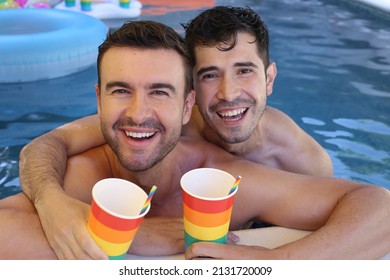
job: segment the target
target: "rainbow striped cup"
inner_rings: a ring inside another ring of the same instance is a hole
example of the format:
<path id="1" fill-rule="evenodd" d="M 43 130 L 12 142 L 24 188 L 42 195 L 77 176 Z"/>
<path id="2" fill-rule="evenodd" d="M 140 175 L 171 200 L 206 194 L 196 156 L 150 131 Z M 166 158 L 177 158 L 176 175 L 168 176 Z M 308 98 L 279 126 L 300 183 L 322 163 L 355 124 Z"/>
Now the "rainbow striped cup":
<path id="1" fill-rule="evenodd" d="M 181 183 L 183 198 L 183 213 L 185 237 L 185 250 L 192 244 L 199 241 L 205 241 L 222 243 L 226 243 L 226 239 L 229 228 L 230 221 L 233 205 L 234 197 L 238 189 L 237 186 L 233 192 L 229 193 L 235 182 L 235 178 L 227 172 L 221 170 L 210 168 L 198 168 L 190 171 L 183 175 L 180 182 Z"/>
<path id="2" fill-rule="evenodd" d="M 123 179 L 111 178 L 100 180 L 95 184 L 92 191 L 92 198 L 91 209 L 87 225 L 88 230 L 95 241 L 104 251 L 110 259 L 123 259 L 128 251 L 143 218 L 148 212 L 150 208 L 150 203 L 146 211 L 139 215 L 147 198 L 147 194 L 137 185 Z"/>

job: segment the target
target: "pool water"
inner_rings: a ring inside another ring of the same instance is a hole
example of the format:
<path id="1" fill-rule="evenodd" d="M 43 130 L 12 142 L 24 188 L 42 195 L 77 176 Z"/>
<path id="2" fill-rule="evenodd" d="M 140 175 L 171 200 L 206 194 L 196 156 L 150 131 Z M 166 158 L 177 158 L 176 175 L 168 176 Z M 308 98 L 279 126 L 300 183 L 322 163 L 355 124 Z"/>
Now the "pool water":
<path id="1" fill-rule="evenodd" d="M 270 105 L 280 109 L 292 117 L 299 125 L 316 139 L 331 155 L 335 170 L 335 176 L 380 185 L 390 189 L 390 15 L 351 1 L 321 0 L 225 1 L 200 1 L 204 7 L 211 5 L 232 5 L 249 6 L 260 13 L 269 28 L 271 39 L 271 57 L 277 64 L 278 74 L 273 94 L 268 101 Z M 18 155 L 22 147 L 34 138 L 53 128 L 72 120 L 96 112 L 96 101 L 93 87 L 96 82 L 96 67 L 93 66 L 86 70 L 66 77 L 30 83 L 14 84 L 0 84 L 0 198 L 20 192 L 18 173 Z M 162 11 L 152 3 L 161 1 L 145 1 L 143 11 L 139 19 L 157 20 L 175 28 L 178 32 L 183 32 L 180 24 L 194 17 L 199 11 L 195 8 L 180 10 L 179 6 L 157 13 L 152 11 Z"/>

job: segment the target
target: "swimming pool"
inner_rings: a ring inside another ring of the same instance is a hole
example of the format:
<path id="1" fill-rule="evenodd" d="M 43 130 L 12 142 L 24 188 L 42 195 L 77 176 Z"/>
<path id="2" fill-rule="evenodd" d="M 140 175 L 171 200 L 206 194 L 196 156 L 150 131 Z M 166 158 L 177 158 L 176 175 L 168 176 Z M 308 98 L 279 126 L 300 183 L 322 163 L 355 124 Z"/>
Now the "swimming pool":
<path id="1" fill-rule="evenodd" d="M 238 1 L 240 6 L 249 6 L 260 13 L 270 30 L 271 42 L 271 58 L 277 62 L 278 74 L 273 94 L 269 99 L 269 104 L 282 110 L 288 114 L 311 135 L 324 146 L 331 156 L 335 169 L 335 176 L 380 185 L 390 189 L 390 15 L 356 4 L 352 1 L 314 0 L 310 1 L 298 0 L 249 1 L 249 0 Z M 23 146 L 37 136 L 57 126 L 74 119 L 96 112 L 96 101 L 93 87 L 96 82 L 96 67 L 93 66 L 86 70 L 70 76 L 31 83 L 13 84 L 0 84 L 0 198 L 16 193 L 20 191 L 18 175 L 18 154 Z M 160 14 L 151 12 L 156 6 L 145 4 L 142 14 L 138 19 L 150 19 L 163 22 L 182 32 L 180 24 L 195 16 L 199 12 L 193 9 L 180 11 L 173 9 Z M 238 5 L 236 1 L 217 1 L 213 4 L 220 5 Z"/>

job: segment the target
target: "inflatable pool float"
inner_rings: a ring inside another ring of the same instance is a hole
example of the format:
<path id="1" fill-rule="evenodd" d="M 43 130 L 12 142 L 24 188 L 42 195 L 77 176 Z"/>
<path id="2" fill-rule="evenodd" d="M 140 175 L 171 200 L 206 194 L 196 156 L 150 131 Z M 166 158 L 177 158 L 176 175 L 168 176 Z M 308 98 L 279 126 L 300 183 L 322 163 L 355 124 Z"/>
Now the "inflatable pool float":
<path id="1" fill-rule="evenodd" d="M 384 11 L 389 12 L 390 12 L 390 1 L 388 0 L 355 0 L 357 1 L 368 5 Z"/>
<path id="2" fill-rule="evenodd" d="M 6 83 L 27 82 L 54 78 L 68 75 L 85 69 L 96 63 L 98 46 L 102 43 L 108 30 L 107 26 L 100 20 L 90 16 L 78 13 L 53 9 L 7 9 L 0 12 L 0 65 L 0 83 Z"/>
<path id="3" fill-rule="evenodd" d="M 138 17 L 141 13 L 142 6 L 141 2 L 136 0 L 132 0 L 125 2 L 122 0 L 99 0 L 85 1 L 75 0 L 72 5 L 67 4 L 72 1 L 63 1 L 54 7 L 57 9 L 64 10 L 69 10 L 87 14 L 89 15 L 103 20 L 108 19 L 114 19 L 129 18 Z M 90 5 L 85 8 L 85 4 L 89 4 Z"/>

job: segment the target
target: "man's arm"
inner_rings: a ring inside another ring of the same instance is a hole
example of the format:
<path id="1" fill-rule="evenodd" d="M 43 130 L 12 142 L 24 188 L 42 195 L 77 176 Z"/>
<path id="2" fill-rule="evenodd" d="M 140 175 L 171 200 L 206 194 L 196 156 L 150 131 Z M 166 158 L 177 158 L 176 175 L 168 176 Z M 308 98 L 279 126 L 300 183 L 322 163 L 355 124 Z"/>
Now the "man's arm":
<path id="1" fill-rule="evenodd" d="M 315 231 L 302 239 L 271 250 L 260 247 L 253 248 L 228 246 L 200 243 L 193 244 L 186 253 L 187 258 L 205 255 L 215 257 L 231 258 L 286 259 L 377 259 L 390 252 L 390 192 L 384 188 L 336 178 L 326 177 L 315 177 L 300 175 L 254 165 L 250 163 L 230 160 L 225 163 L 214 164 L 214 167 L 224 169 L 234 176 L 241 175 L 242 179 L 236 196 L 232 214 L 231 229 L 236 231 L 243 224 L 237 223 L 254 219 L 289 228 Z M 221 246 L 223 253 L 215 248 L 210 246 Z"/>
<path id="2" fill-rule="evenodd" d="M 97 115 L 87 116 L 57 128 L 43 135 L 36 138 L 26 145 L 21 151 L 19 164 L 21 187 L 28 197 L 36 204 L 47 189 L 52 189 L 62 190 L 63 181 L 67 158 L 85 151 L 91 148 L 104 144 L 105 140 L 100 129 L 100 123 Z"/>
<path id="3" fill-rule="evenodd" d="M 93 249 L 87 254 L 81 250 L 71 248 L 80 248 L 82 241 L 77 240 L 78 235 L 68 233 L 72 231 L 73 221 L 79 220 L 71 218 L 85 214 L 85 209 L 83 213 L 78 206 L 81 203 L 63 192 L 63 180 L 65 172 L 67 157 L 103 143 L 104 139 L 100 130 L 98 115 L 88 117 L 84 118 L 58 128 L 43 135 L 35 139 L 24 147 L 20 154 L 20 160 L 19 167 L 21 188 L 28 197 L 33 203 L 37 211 L 41 221 L 42 227 L 51 246 L 59 258 L 65 258 L 69 259 L 78 258 L 105 258 L 105 256 L 99 248 Z M 67 230 L 63 227 L 67 224 Z M 87 244 L 86 247 L 92 247 Z M 73 238 L 69 239 L 71 235 Z"/>
<path id="4" fill-rule="evenodd" d="M 361 201 L 365 198 L 371 199 L 382 204 L 380 207 L 374 202 L 370 202 L 362 207 L 357 201 L 355 205 L 343 200 L 335 210 L 330 220 L 321 228 L 304 238 L 299 240 L 279 247 L 274 249 L 269 249 L 258 246 L 254 246 L 234 245 L 230 244 L 226 245 L 211 243 L 195 243 L 186 251 L 185 255 L 187 259 L 192 259 L 200 257 L 208 257 L 220 259 L 378 259 L 390 252 L 389 229 L 389 216 L 377 208 L 385 208 L 384 202 L 388 204 L 389 194 L 377 192 L 372 193 L 367 189 L 365 190 L 361 189 L 348 196 L 354 197 Z M 357 209 L 354 213 L 350 213 L 353 208 Z"/>

